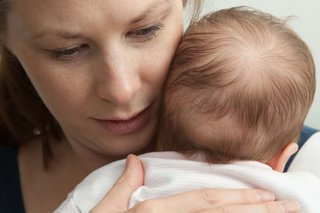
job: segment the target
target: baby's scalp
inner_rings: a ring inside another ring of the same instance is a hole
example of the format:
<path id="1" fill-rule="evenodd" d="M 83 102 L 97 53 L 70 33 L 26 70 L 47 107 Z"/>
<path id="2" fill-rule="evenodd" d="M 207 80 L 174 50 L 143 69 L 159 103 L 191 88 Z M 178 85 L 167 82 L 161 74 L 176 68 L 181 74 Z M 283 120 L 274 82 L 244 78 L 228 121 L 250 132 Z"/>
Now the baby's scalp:
<path id="1" fill-rule="evenodd" d="M 167 122 L 169 123 L 167 129 L 176 141 L 167 140 L 181 145 L 173 145 L 175 149 L 184 146 L 183 150 L 198 149 L 208 150 L 208 154 L 212 150 L 224 150 L 226 156 L 248 160 L 264 160 L 269 159 L 277 153 L 282 147 L 296 139 L 299 133 L 306 115 L 312 102 L 315 90 L 315 69 L 311 54 L 306 44 L 287 26 L 285 22 L 269 14 L 246 7 L 239 7 L 218 11 L 207 15 L 199 21 L 190 26 L 179 45 L 165 89 L 164 104 L 165 117 L 168 116 Z M 244 142 L 251 145 L 243 146 Z M 233 128 L 233 133 L 228 132 Z"/>

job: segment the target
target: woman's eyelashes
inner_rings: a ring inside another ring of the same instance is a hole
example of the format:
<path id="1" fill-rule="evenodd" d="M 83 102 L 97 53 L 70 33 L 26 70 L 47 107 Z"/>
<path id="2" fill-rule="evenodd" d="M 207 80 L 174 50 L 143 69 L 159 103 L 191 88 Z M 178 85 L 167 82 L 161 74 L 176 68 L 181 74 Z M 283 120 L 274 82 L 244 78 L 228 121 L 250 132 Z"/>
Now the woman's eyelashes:
<path id="1" fill-rule="evenodd" d="M 153 25 L 141 28 L 131 31 L 126 34 L 126 38 L 130 39 L 130 41 L 137 42 L 145 42 L 153 39 L 157 34 L 163 27 L 161 24 L 157 24 Z"/>
<path id="2" fill-rule="evenodd" d="M 52 54 L 54 59 L 65 61 L 72 60 L 79 58 L 81 56 L 86 53 L 86 52 L 89 48 L 89 45 L 85 44 L 83 44 L 83 45 L 71 47 L 58 49 L 56 50 L 52 50 L 53 54 Z"/>
<path id="3" fill-rule="evenodd" d="M 57 50 L 52 50 L 52 56 L 55 60 L 64 61 L 71 61 L 76 60 L 80 58 L 86 54 L 90 50 L 90 46 L 87 44 L 83 44 L 81 45 L 56 49 Z M 129 40 L 130 42 L 135 43 L 142 43 L 147 42 L 155 38 L 160 30 L 164 27 L 160 24 L 155 24 L 157 25 L 153 25 L 133 30 L 125 34 L 125 38 Z"/>

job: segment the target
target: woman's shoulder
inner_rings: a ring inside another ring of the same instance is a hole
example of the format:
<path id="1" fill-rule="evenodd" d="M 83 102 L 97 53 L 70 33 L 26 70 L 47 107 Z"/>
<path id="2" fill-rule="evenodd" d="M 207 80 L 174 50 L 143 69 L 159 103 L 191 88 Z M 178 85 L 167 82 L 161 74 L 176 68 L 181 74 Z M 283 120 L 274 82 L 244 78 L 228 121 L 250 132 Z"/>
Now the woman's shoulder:
<path id="1" fill-rule="evenodd" d="M 319 164 L 320 158 L 320 132 L 318 131 L 313 134 L 309 137 L 307 141 L 299 151 L 292 162 L 290 166 L 288 171 L 303 171 L 311 173 L 319 178 L 320 178 L 320 168 L 318 164 Z"/>
<path id="2" fill-rule="evenodd" d="M 24 212 L 24 210 L 21 192 L 20 183 L 19 172 L 17 160 L 17 149 L 12 147 L 6 146 L 0 146 L 0 189 L 1 187 L 0 194 L 0 208 L 2 213 L 9 212 Z"/>
<path id="3" fill-rule="evenodd" d="M 320 130 L 307 126 L 304 126 L 302 129 L 298 143 L 300 148 L 301 148 L 308 139 L 314 134 Z"/>
<path id="4" fill-rule="evenodd" d="M 300 152 L 301 148 L 305 145 L 309 138 L 319 131 L 319 130 L 316 129 L 308 126 L 304 126 L 301 131 L 298 141 L 299 149 L 299 151 L 292 156 L 291 156 L 286 165 L 285 170 L 286 171 L 288 171 L 288 169 L 290 166 L 296 155 Z"/>

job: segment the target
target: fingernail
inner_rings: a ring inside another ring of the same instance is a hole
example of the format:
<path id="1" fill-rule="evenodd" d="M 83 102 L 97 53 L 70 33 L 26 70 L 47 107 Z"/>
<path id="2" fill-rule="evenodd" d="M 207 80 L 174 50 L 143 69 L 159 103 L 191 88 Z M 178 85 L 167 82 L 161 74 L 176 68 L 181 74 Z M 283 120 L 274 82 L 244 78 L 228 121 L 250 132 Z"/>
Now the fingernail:
<path id="1" fill-rule="evenodd" d="M 275 199 L 275 195 L 273 193 L 267 192 L 259 192 L 258 194 L 259 200 L 265 202 L 270 201 L 274 201 Z"/>
<path id="2" fill-rule="evenodd" d="M 284 201 L 280 203 L 280 204 L 282 208 L 284 213 L 296 213 L 300 212 L 300 206 L 297 202 L 293 201 Z"/>

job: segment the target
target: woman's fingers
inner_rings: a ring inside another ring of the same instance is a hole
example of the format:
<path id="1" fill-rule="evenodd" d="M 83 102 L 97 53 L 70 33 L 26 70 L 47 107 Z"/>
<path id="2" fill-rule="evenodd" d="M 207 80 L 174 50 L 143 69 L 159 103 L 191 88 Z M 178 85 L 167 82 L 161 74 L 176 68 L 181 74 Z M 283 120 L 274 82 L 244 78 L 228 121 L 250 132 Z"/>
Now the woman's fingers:
<path id="1" fill-rule="evenodd" d="M 263 213 L 299 213 L 300 211 L 300 205 L 297 203 L 293 201 L 277 201 L 275 202 L 264 203 L 258 204 L 240 205 L 236 205 L 223 207 L 208 209 L 204 211 L 199 211 L 202 213 L 227 213 L 225 212 L 232 213 L 258 213 L 256 212 Z"/>
<path id="2" fill-rule="evenodd" d="M 250 204 L 264 202 L 273 201 L 276 197 L 271 193 L 260 190 L 244 189 L 237 189 L 239 190 L 231 189 L 203 189 L 197 191 L 185 193 L 185 195 L 178 196 L 173 199 L 175 200 L 170 202 L 178 208 L 184 207 L 186 209 L 192 209 L 191 212 L 195 211 L 199 211 L 213 207 L 218 208 L 224 206 L 240 204 Z"/>
<path id="3" fill-rule="evenodd" d="M 275 196 L 271 193 L 262 190 L 248 189 L 202 189 L 197 191 L 186 192 L 160 199 L 150 200 L 140 203 L 133 207 L 130 212 L 211 212 L 215 213 L 226 212 L 233 212 L 237 213 L 248 212 L 246 213 L 255 212 L 268 212 L 272 213 L 285 212 L 280 210 L 282 208 L 279 202 L 274 202 Z"/>
<path id="4" fill-rule="evenodd" d="M 130 199 L 131 195 L 138 187 L 143 185 L 143 181 L 144 177 L 142 165 L 140 160 L 134 155 L 129 155 L 127 158 L 125 170 L 123 174 L 113 186 L 112 188 L 99 203 L 95 208 L 90 211 L 91 213 L 108 212 L 117 212 L 124 211 L 128 209 L 128 203 Z"/>

